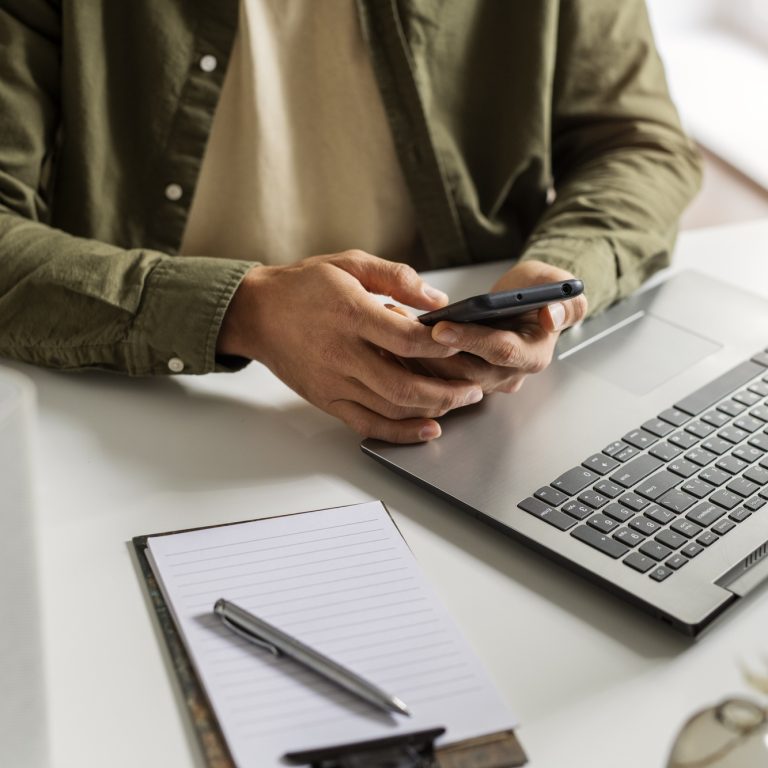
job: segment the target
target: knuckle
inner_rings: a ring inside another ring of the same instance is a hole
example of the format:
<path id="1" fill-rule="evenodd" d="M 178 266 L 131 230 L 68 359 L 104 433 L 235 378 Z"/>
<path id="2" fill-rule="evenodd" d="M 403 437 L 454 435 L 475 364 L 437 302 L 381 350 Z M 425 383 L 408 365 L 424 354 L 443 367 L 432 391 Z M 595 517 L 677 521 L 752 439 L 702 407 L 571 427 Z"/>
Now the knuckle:
<path id="1" fill-rule="evenodd" d="M 520 367 L 523 359 L 522 353 L 518 344 L 510 340 L 506 340 L 500 344 L 495 346 L 491 362 L 498 365 L 516 368 Z"/>
<path id="2" fill-rule="evenodd" d="M 412 404 L 415 400 L 415 388 L 412 382 L 404 376 L 391 381 L 387 387 L 386 399 L 394 405 L 405 406 Z"/>
<path id="3" fill-rule="evenodd" d="M 409 284 L 419 280 L 417 272 L 409 265 L 402 263 L 393 263 L 391 267 L 393 275 L 396 281 L 400 283 Z"/>

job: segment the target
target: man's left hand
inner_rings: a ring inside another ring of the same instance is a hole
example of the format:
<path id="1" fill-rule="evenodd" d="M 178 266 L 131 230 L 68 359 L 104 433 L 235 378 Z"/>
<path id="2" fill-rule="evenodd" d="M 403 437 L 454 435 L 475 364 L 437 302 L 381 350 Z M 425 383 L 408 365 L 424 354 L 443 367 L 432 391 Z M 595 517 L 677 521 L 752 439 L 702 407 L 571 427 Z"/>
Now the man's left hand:
<path id="1" fill-rule="evenodd" d="M 515 392 L 521 387 L 527 375 L 541 371 L 550 364 L 560 331 L 584 319 L 587 312 L 587 299 L 583 294 L 570 300 L 555 303 L 514 318 L 507 329 L 469 323 L 438 322 L 432 329 L 432 336 L 435 341 L 462 353 L 449 358 L 422 360 L 418 362 L 425 372 L 444 379 L 465 379 L 480 384 L 484 392 Z M 574 278 L 569 272 L 539 261 L 530 260 L 517 263 L 496 282 L 491 291 L 503 291 L 551 282 L 557 282 Z"/>

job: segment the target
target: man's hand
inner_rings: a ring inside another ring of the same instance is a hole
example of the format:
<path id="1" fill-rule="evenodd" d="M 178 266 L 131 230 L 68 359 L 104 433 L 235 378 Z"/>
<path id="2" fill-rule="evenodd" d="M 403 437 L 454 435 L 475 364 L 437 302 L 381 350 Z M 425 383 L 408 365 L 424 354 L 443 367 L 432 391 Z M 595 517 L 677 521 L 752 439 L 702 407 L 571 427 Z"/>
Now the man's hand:
<path id="1" fill-rule="evenodd" d="M 432 338 L 452 350 L 460 350 L 461 354 L 443 359 L 420 360 L 416 368 L 408 362 L 409 367 L 443 378 L 464 379 L 480 385 L 484 392 L 515 392 L 520 388 L 528 374 L 540 372 L 550 363 L 560 331 L 582 320 L 587 313 L 587 300 L 583 294 L 573 299 L 556 303 L 513 319 L 506 330 L 470 323 L 439 322 L 432 329 Z M 538 261 L 517 262 L 493 287 L 492 291 L 504 291 L 533 285 L 570 279 L 575 277 L 566 271 Z"/>
<path id="2" fill-rule="evenodd" d="M 429 328 L 386 309 L 371 293 L 385 294 L 416 308 L 428 310 L 444 306 L 448 297 L 426 285 L 413 269 L 356 250 L 338 254 L 312 257 L 287 267 L 255 267 L 246 276 L 234 296 L 223 321 L 216 352 L 242 356 L 262 362 L 295 391 L 310 402 L 347 423 L 360 434 L 402 444 L 433 439 L 441 434 L 436 418 L 456 408 L 481 400 L 483 387 L 468 377 L 449 375 L 439 378 L 407 370 L 398 360 L 416 358 L 428 361 L 455 356 L 456 350 L 433 339 Z"/>

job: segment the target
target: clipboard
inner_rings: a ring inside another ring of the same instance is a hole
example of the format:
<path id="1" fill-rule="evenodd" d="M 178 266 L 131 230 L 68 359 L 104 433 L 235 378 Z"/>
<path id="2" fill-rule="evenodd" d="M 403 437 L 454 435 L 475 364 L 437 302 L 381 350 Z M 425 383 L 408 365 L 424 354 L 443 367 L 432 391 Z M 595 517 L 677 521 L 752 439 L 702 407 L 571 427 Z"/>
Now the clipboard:
<path id="1" fill-rule="evenodd" d="M 288 753 L 285 757 L 287 765 L 309 765 L 315 768 L 514 768 L 526 764 L 527 758 L 514 732 L 509 730 L 438 747 L 433 742 L 444 733 L 444 729 L 402 734 L 375 740 L 333 745 L 320 749 L 303 752 Z M 204 760 L 207 768 L 246 768 L 235 763 L 203 685 L 196 672 L 147 556 L 148 540 L 152 536 L 223 527 L 217 525 L 134 537 L 132 543 L 142 577 L 169 655 Z"/>

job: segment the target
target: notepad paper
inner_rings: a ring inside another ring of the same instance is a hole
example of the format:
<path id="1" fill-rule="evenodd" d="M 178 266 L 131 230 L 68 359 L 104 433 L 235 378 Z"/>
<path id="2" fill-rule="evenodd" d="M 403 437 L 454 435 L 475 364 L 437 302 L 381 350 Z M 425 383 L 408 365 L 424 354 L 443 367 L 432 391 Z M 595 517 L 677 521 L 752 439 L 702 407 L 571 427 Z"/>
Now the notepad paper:
<path id="1" fill-rule="evenodd" d="M 472 651 L 422 575 L 413 556 L 381 502 L 362 504 L 148 538 L 149 559 L 174 616 L 192 661 L 205 688 L 235 762 L 240 768 L 281 766 L 284 753 L 444 726 L 446 744 L 515 727 L 515 720 Z M 215 601 L 223 596 L 308 644 L 406 702 L 414 717 L 385 714 L 289 659 L 277 658 L 230 633 L 212 613 Z"/>

